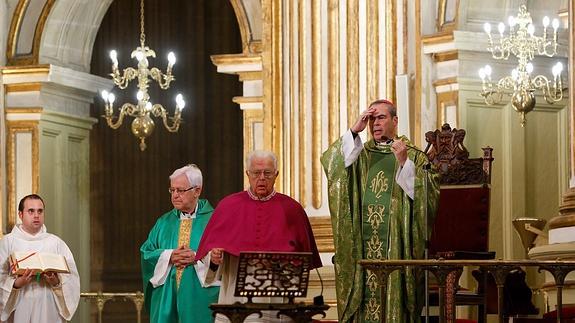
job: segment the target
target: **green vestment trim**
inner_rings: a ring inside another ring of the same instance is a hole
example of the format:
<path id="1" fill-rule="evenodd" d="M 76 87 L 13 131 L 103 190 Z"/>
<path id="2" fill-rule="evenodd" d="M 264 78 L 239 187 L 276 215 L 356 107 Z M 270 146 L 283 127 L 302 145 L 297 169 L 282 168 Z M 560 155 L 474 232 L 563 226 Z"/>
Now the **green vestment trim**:
<path id="1" fill-rule="evenodd" d="M 334 233 L 336 284 L 339 322 L 364 322 L 381 319 L 377 313 L 379 306 L 379 299 L 370 302 L 372 290 L 379 289 L 372 274 L 365 275 L 361 267 L 357 262 L 361 259 L 420 259 L 424 258 L 425 238 L 430 231 L 436 211 L 439 192 L 438 175 L 432 170 L 425 172 L 424 167 L 427 163 L 427 157 L 404 137 L 400 137 L 408 146 L 408 158 L 414 162 L 416 170 L 413 201 L 394 180 L 398 165 L 393 154 L 386 148 L 379 148 L 373 140 L 366 142 L 357 160 L 349 167 L 345 167 L 341 138 L 330 146 L 322 156 L 322 162 L 328 181 L 329 205 Z M 401 323 L 419 321 L 422 304 L 420 296 L 423 276 L 412 269 L 402 274 L 397 271 L 390 275 L 388 285 L 386 321 Z M 377 218 L 382 218 L 375 231 L 364 223 L 373 221 Z M 427 176 L 427 206 L 425 202 L 424 177 Z M 426 208 L 428 213 L 428 225 L 425 229 L 425 212 Z M 381 253 L 374 248 L 376 243 L 381 243 Z M 388 185 L 387 190 L 380 192 L 380 187 Z M 381 216 L 374 215 L 382 210 Z M 373 232 L 377 232 L 378 238 L 374 237 Z"/>
<path id="2" fill-rule="evenodd" d="M 155 267 L 160 256 L 165 249 L 177 249 L 180 224 L 179 210 L 174 209 L 160 217 L 149 234 L 148 239 L 140 246 L 142 274 L 145 298 L 145 305 L 150 314 L 150 323 L 210 323 L 214 321 L 209 305 L 218 301 L 219 287 L 202 287 L 195 270 L 193 266 L 186 267 L 183 271 L 179 289 L 176 285 L 176 268 L 172 267 L 164 284 L 155 288 L 149 281 L 153 276 Z M 213 212 L 213 208 L 207 200 L 201 199 L 198 202 L 198 208 L 191 232 L 189 247 L 193 250 L 197 250 L 198 245 L 205 228 Z"/>

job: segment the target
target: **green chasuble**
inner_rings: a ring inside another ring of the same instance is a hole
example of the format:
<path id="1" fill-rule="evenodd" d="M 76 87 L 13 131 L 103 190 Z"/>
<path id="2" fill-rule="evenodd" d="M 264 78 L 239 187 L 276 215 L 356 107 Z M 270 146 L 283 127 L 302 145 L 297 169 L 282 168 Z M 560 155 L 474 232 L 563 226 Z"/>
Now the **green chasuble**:
<path id="1" fill-rule="evenodd" d="M 141 263 L 146 307 L 150 314 L 150 323 L 206 323 L 214 321 L 209 305 L 218 301 L 219 287 L 212 287 L 202 288 L 194 266 L 187 266 L 183 271 L 179 287 L 176 286 L 176 267 L 172 267 L 164 284 L 154 288 L 149 280 L 154 274 L 155 267 L 160 256 L 165 249 L 178 249 L 178 238 L 180 227 L 180 211 L 174 209 L 159 218 L 149 234 L 148 238 L 141 247 Z M 207 200 L 199 199 L 196 217 L 193 220 L 189 248 L 196 251 L 205 228 L 213 212 L 213 208 Z"/>
<path id="2" fill-rule="evenodd" d="M 334 236 L 336 283 L 339 322 L 379 322 L 382 314 L 386 316 L 386 322 L 419 322 L 423 303 L 423 274 L 412 269 L 403 274 L 397 271 L 391 274 L 388 281 L 386 313 L 381 313 L 381 303 L 379 297 L 379 289 L 375 274 L 369 271 L 364 272 L 357 262 L 361 259 L 424 259 L 425 237 L 430 231 L 436 213 L 439 190 L 438 176 L 433 170 L 425 171 L 423 166 L 427 164 L 427 157 L 404 137 L 399 138 L 408 145 L 408 157 L 415 165 L 414 199 L 412 200 L 394 180 L 399 166 L 388 145 L 378 146 L 372 139 L 366 143 L 357 160 L 349 167 L 345 168 L 341 138 L 330 146 L 321 159 L 328 181 L 329 205 Z M 429 223 L 425 229 L 425 211 L 427 207 Z M 425 176 L 427 176 L 427 204 L 425 196 Z"/>

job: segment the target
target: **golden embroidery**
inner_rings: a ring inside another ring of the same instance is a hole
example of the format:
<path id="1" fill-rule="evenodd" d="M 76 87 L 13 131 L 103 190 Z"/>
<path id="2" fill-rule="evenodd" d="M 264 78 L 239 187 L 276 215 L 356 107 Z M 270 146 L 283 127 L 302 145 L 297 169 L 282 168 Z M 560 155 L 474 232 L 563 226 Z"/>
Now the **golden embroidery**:
<path id="1" fill-rule="evenodd" d="M 381 198 L 382 194 L 382 193 L 387 191 L 389 187 L 388 180 L 385 176 L 385 172 L 383 171 L 379 171 L 374 177 L 371 182 L 370 189 L 374 192 L 375 196 L 377 199 Z"/>
<path id="2" fill-rule="evenodd" d="M 370 239 L 367 243 L 367 247 L 366 258 L 369 259 L 381 259 L 383 258 L 382 249 L 383 243 L 380 239 L 378 234 L 373 234 Z"/>
<path id="3" fill-rule="evenodd" d="M 383 221 L 385 209 L 385 205 L 371 204 L 367 207 L 368 212 L 367 215 L 368 220 L 373 228 L 378 227 Z"/>
<path id="4" fill-rule="evenodd" d="M 367 285 L 369 291 L 372 292 L 372 293 L 377 291 L 378 289 L 378 284 L 377 275 L 374 274 L 371 270 L 367 270 L 367 281 L 366 285 Z"/>
<path id="5" fill-rule="evenodd" d="M 385 205 L 371 204 L 367 208 L 367 220 L 371 227 L 372 233 L 370 238 L 366 245 L 366 259 L 383 259 L 383 241 L 380 240 L 379 229 L 383 222 L 385 214 Z M 378 295 L 378 289 L 377 278 L 375 274 L 368 270 L 367 273 L 367 281 L 366 283 L 369 295 L 365 309 L 365 321 L 379 321 L 381 313 L 380 303 Z M 373 184 L 383 182 L 382 188 L 384 185 L 387 191 L 387 178 L 383 181 L 372 180 L 372 188 L 378 186 Z M 383 172 L 379 172 L 378 176 L 384 173 Z"/>
<path id="6" fill-rule="evenodd" d="M 190 240 L 190 235 L 192 227 L 192 219 L 184 219 L 180 220 L 180 225 L 178 239 L 178 246 L 183 246 L 181 245 L 189 246 Z M 180 283 L 184 268 L 177 268 L 176 273 L 176 278 L 177 288 L 179 288 Z"/>
<path id="7" fill-rule="evenodd" d="M 372 297 L 371 297 L 366 305 L 365 320 L 366 321 L 374 321 L 379 322 L 380 320 L 380 316 L 381 308 L 379 303 L 376 298 Z"/>

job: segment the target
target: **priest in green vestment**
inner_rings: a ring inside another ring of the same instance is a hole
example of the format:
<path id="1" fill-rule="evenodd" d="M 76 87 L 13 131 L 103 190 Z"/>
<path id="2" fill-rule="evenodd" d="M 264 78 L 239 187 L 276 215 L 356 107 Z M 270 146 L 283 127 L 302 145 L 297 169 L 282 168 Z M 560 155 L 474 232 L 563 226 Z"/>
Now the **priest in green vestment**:
<path id="1" fill-rule="evenodd" d="M 361 259 L 424 259 L 425 239 L 430 233 L 436 211 L 439 192 L 438 176 L 428 165 L 427 156 L 403 136 L 397 137 L 398 120 L 394 104 L 386 99 L 373 102 L 360 116 L 356 123 L 324 152 L 321 159 L 328 181 L 329 205 L 334 236 L 336 285 L 339 322 L 379 322 L 384 315 L 387 322 L 419 322 L 423 304 L 423 273 L 412 268 L 402 272 L 396 271 L 390 275 L 387 290 L 386 313 L 382 313 L 378 284 L 374 272 L 363 270 L 357 262 Z M 363 145 L 358 134 L 369 126 L 372 138 Z"/>
<path id="2" fill-rule="evenodd" d="M 213 208 L 207 200 L 199 198 L 202 188 L 202 173 L 196 165 L 188 165 L 175 171 L 170 177 L 170 186 L 169 191 L 174 209 L 166 213 L 159 218 L 141 247 L 141 262 L 145 300 L 145 305 L 150 314 L 150 323 L 210 323 L 214 321 L 209 305 L 217 302 L 219 293 L 219 281 L 203 288 L 197 276 L 209 271 L 209 265 L 194 261 L 195 253 L 205 228 L 213 212 Z"/>

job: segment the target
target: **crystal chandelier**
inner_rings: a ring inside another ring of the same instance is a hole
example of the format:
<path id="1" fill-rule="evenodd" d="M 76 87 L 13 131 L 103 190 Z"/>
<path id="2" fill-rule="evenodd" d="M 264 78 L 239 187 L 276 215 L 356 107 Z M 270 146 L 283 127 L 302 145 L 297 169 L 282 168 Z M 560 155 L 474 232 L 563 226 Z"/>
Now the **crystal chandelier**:
<path id="1" fill-rule="evenodd" d="M 105 116 L 107 123 L 112 129 L 118 129 L 126 116 L 134 117 L 131 126 L 132 133 L 141 140 L 139 145 L 141 152 L 146 149 L 145 139 L 153 132 L 155 125 L 150 115 L 162 118 L 164 127 L 170 132 L 177 132 L 181 121 L 181 112 L 185 105 L 182 95 L 178 94 L 175 99 L 176 106 L 173 118 L 168 116 L 168 112 L 160 103 L 152 104 L 148 91 L 150 81 L 155 80 L 161 89 L 166 90 L 175 79 L 172 74 L 172 68 L 177 59 L 172 51 L 168 55 L 168 66 L 165 74 L 156 67 L 149 69 L 148 57 L 156 57 L 155 52 L 145 45 L 144 18 L 144 0 L 140 0 L 140 45 L 131 54 L 131 58 L 136 58 L 138 62 L 137 68 L 127 67 L 121 75 L 118 67 L 117 52 L 114 50 L 110 51 L 110 57 L 112 61 L 112 71 L 111 76 L 115 85 L 122 89 L 126 89 L 130 82 L 137 78 L 137 104 L 124 103 L 120 109 L 118 117 L 114 116 L 114 107 L 115 95 L 103 90 L 101 94 L 105 104 Z M 167 120 L 171 118 L 171 126 Z"/>
<path id="2" fill-rule="evenodd" d="M 511 71 L 511 75 L 505 76 L 494 84 L 491 78 L 492 69 L 488 64 L 479 70 L 479 75 L 482 80 L 482 90 L 481 94 L 489 105 L 501 102 L 505 90 L 512 90 L 511 103 L 514 109 L 521 114 L 521 125 L 524 126 L 526 121 L 525 114 L 533 110 L 536 102 L 534 90 L 541 90 L 547 102 L 551 104 L 561 100 L 563 96 L 561 74 L 563 67 L 560 61 L 552 68 L 553 81 L 542 75 L 532 76 L 533 66 L 532 61 L 535 54 L 553 57 L 557 52 L 557 31 L 560 21 L 554 18 L 551 24 L 553 29 L 552 39 L 549 39 L 547 32 L 551 20 L 547 17 L 543 17 L 543 36 L 535 36 L 535 28 L 525 5 L 521 5 L 517 17 L 510 16 L 508 20 L 509 32 L 508 36 L 504 36 L 506 26 L 501 21 L 498 26 L 499 36 L 499 41 L 495 43 L 491 33 L 491 26 L 488 22 L 484 24 L 484 29 L 488 36 L 489 44 L 487 50 L 492 53 L 492 58 L 499 60 L 507 60 L 512 53 L 518 60 L 518 66 Z"/>

